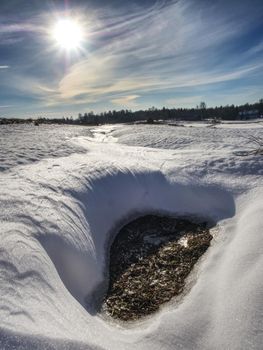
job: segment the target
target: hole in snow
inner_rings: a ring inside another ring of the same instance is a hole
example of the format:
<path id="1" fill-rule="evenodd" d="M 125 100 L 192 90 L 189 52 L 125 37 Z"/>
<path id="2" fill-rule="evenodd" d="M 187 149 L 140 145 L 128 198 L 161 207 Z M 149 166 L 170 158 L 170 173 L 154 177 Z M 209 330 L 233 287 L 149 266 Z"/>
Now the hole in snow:
<path id="1" fill-rule="evenodd" d="M 212 238 L 208 228 L 208 222 L 201 221 L 196 219 L 183 217 L 172 217 L 152 215 L 147 215 L 134 220 L 122 228 L 111 245 L 109 271 L 109 282 L 108 289 L 102 304 L 101 311 L 114 318 L 126 321 L 135 320 L 157 311 L 161 304 L 182 293 L 188 276 L 195 264 L 208 248 Z"/>

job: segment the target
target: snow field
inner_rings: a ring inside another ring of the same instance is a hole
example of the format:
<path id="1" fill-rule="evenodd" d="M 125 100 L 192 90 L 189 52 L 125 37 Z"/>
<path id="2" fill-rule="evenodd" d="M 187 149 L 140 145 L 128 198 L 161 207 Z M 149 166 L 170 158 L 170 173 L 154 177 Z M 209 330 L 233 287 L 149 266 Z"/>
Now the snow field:
<path id="1" fill-rule="evenodd" d="M 40 158 L 37 162 L 24 165 L 14 165 L 0 174 L 1 231 L 0 288 L 0 343 L 3 349 L 21 348 L 73 349 L 215 349 L 260 349 L 262 342 L 262 327 L 263 313 L 261 299 L 263 285 L 261 277 L 262 255 L 262 163 L 258 157 L 238 158 L 232 154 L 235 142 L 241 147 L 239 131 L 231 129 L 232 140 L 220 133 L 220 141 L 226 137 L 225 147 L 216 148 L 216 138 L 208 132 L 209 139 L 202 139 L 204 147 L 199 143 L 203 132 L 182 150 L 164 149 L 172 136 L 168 126 L 159 137 L 159 148 L 137 147 L 138 132 L 132 127 L 124 127 L 96 129 L 96 138 L 79 135 L 68 141 L 71 149 L 82 149 L 62 157 Z M 204 216 L 218 223 L 217 233 L 212 245 L 194 272 L 192 288 L 179 303 L 175 302 L 166 306 L 156 315 L 130 327 L 115 324 L 101 318 L 93 308 L 94 293 L 100 293 L 105 277 L 108 245 L 118 226 L 135 216 L 149 212 L 164 212 L 172 214 L 188 214 Z M 152 127 L 143 131 L 141 146 L 148 133 L 148 143 L 157 136 Z M 129 141 L 133 146 L 122 145 L 124 134 L 129 132 Z M 218 169 L 219 159 L 223 160 L 223 167 Z M 253 171 L 241 171 L 251 166 Z M 235 161 L 235 166 L 231 167 L 230 161 Z"/>

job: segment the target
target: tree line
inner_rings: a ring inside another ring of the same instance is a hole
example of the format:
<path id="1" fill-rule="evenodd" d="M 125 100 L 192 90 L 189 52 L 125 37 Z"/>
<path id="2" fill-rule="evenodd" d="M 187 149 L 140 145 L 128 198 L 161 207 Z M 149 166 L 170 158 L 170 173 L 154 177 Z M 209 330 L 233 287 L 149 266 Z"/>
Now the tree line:
<path id="1" fill-rule="evenodd" d="M 257 102 L 252 104 L 247 103 L 239 106 L 231 105 L 216 107 L 207 107 L 205 102 L 202 102 L 194 108 L 168 108 L 164 107 L 160 109 L 153 107 L 146 110 L 131 111 L 126 109 L 118 110 L 112 110 L 100 113 L 95 113 L 92 111 L 81 114 L 81 112 L 75 120 L 73 117 L 67 118 L 63 117 L 50 119 L 45 117 L 40 117 L 36 119 L 31 118 L 22 120 L 17 118 L 1 118 L 0 123 L 4 124 L 8 123 L 35 122 L 36 124 L 45 123 L 67 124 L 84 125 L 93 125 L 106 124 L 123 123 L 144 122 L 153 123 L 162 120 L 173 120 L 177 121 L 181 120 L 188 121 L 195 121 L 207 119 L 218 120 L 230 120 L 247 119 L 252 111 L 252 117 L 259 117 L 263 115 L 263 99 L 261 99 Z"/>

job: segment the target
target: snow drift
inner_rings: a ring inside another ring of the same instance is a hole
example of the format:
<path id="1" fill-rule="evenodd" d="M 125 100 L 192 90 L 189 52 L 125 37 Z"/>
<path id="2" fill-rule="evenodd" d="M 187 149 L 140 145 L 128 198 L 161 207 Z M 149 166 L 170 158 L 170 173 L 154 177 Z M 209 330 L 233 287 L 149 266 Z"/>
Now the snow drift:
<path id="1" fill-rule="evenodd" d="M 131 173 L 125 169 L 113 168 L 111 172 L 99 174 L 97 178 L 88 179 L 83 189 L 77 191 L 72 189 L 67 191 L 71 202 L 76 203 L 74 211 L 67 212 L 76 226 L 72 232 L 72 237 L 65 239 L 60 235 L 55 236 L 53 232 L 40 236 L 39 240 L 52 260 L 64 284 L 75 298 L 82 304 L 88 300 L 88 296 L 100 282 L 104 280 L 105 259 L 108 248 L 107 244 L 116 230 L 116 227 L 134 217 L 145 213 L 162 212 L 173 214 L 182 214 L 203 216 L 214 221 L 221 220 L 234 215 L 235 211 L 234 201 L 231 195 L 222 189 L 211 186 L 200 186 L 182 185 L 178 183 L 169 182 L 160 171 Z M 84 233 L 88 246 L 83 250 L 71 243 L 76 239 L 76 229 L 79 236 Z M 65 212 L 70 209 L 64 208 Z"/>

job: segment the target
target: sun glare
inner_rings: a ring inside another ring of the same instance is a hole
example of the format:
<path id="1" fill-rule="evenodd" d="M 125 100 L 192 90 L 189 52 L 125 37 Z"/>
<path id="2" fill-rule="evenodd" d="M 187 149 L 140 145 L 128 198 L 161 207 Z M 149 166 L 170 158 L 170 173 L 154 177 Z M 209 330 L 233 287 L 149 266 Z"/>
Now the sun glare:
<path id="1" fill-rule="evenodd" d="M 62 48 L 66 50 L 73 50 L 79 48 L 84 39 L 84 35 L 83 30 L 78 22 L 72 19 L 66 18 L 68 19 L 62 19 L 57 22 L 54 27 L 52 31 L 52 35 L 58 45 Z"/>

